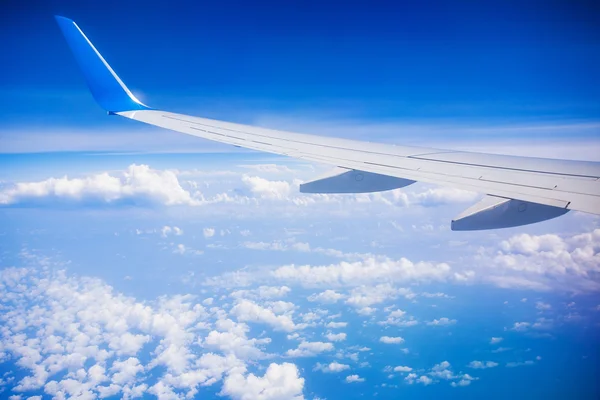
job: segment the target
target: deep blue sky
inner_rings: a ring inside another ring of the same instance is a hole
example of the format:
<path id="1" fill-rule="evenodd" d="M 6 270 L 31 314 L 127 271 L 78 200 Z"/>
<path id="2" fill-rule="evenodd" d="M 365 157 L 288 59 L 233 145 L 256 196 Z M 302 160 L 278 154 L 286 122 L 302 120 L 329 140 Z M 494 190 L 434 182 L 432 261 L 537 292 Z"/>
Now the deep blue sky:
<path id="1" fill-rule="evenodd" d="M 367 118 L 394 119 L 426 118 L 507 119 L 595 119 L 600 111 L 600 41 L 599 8 L 594 2 L 448 2 L 379 2 L 319 2 L 315 1 L 271 2 L 183 2 L 149 6 L 147 2 L 128 1 L 78 2 L 56 1 L 23 2 L 9 1 L 2 5 L 0 41 L 8 62 L 4 62 L 0 82 L 0 116 L 6 125 L 24 125 L 37 121 L 56 126 L 94 122 L 99 114 L 52 16 L 57 13 L 75 20 L 127 84 L 153 106 L 202 115 L 228 117 L 230 107 L 267 110 L 331 110 Z"/>

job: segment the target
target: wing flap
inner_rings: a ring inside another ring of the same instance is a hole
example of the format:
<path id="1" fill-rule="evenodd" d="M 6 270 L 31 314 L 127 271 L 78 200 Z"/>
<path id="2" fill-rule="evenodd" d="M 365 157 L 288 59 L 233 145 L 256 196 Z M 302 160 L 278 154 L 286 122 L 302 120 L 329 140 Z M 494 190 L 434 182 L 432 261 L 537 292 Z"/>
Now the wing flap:
<path id="1" fill-rule="evenodd" d="M 570 211 L 564 208 L 559 208 L 541 204 L 525 202 L 519 200 L 509 199 L 492 196 L 486 196 L 482 200 L 466 210 L 451 221 L 451 229 L 457 231 L 464 231 L 505 228 L 519 226 L 543 221 L 563 215 Z"/>

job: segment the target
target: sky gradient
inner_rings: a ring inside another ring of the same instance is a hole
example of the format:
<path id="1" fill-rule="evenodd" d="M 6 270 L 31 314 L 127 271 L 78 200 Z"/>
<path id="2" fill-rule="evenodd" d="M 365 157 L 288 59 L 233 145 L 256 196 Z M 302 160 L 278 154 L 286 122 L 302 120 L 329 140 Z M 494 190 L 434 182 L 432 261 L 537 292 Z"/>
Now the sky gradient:
<path id="1" fill-rule="evenodd" d="M 138 2 L 7 1 L 0 6 L 0 42 L 7 57 L 0 77 L 0 397 L 14 400 L 123 398 L 271 400 L 480 398 L 499 399 L 597 399 L 600 395 L 600 217 L 576 212 L 534 225 L 482 232 L 451 232 L 450 220 L 480 199 L 483 195 L 419 183 L 389 192 L 349 195 L 300 194 L 299 184 L 329 171 L 327 167 L 210 142 L 107 115 L 95 104 L 52 16 L 73 18 L 136 96 L 151 107 L 286 130 L 383 142 L 533 156 L 600 161 L 600 44 L 599 7 L 592 2 L 422 2 L 418 4 L 351 2 L 180 2 L 160 5 Z"/>

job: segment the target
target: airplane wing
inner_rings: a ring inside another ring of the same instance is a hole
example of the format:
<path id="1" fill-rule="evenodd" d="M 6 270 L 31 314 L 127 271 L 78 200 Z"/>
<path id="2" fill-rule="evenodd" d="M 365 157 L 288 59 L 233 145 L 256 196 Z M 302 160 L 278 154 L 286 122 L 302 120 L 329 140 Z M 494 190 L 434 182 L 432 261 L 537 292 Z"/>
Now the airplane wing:
<path id="1" fill-rule="evenodd" d="M 500 155 L 375 143 L 273 130 L 174 113 L 150 108 L 137 100 L 73 20 L 56 16 L 58 23 L 84 75 L 94 98 L 108 113 L 194 136 L 250 149 L 331 165 L 335 168 L 331 173 L 300 186 L 300 191 L 306 193 L 356 193 L 373 192 L 400 188 L 418 181 L 483 193 L 487 196 L 452 220 L 452 230 L 473 230 L 505 228 L 543 221 L 562 215 L 571 210 L 600 214 L 600 163 Z"/>

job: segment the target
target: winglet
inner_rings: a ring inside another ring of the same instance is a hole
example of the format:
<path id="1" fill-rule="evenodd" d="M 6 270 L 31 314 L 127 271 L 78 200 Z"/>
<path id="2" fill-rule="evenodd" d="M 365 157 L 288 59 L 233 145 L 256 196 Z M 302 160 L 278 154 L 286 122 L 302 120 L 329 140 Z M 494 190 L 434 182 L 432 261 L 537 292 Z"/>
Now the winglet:
<path id="1" fill-rule="evenodd" d="M 150 109 L 136 98 L 117 75 L 77 25 L 75 22 L 67 18 L 59 16 L 55 16 L 59 26 L 86 79 L 89 88 L 97 103 L 103 108 L 110 113 L 125 111 L 140 110 Z"/>

